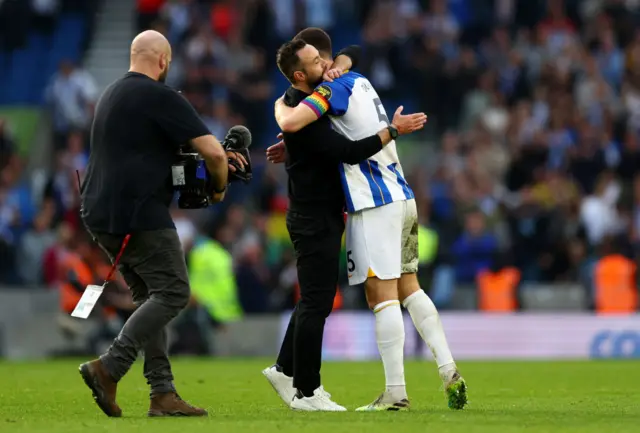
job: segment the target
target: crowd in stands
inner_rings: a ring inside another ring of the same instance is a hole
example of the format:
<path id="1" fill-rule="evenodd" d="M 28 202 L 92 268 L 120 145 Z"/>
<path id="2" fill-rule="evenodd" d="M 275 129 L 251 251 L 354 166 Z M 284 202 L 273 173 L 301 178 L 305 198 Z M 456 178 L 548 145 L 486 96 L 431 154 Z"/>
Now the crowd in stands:
<path id="1" fill-rule="evenodd" d="M 235 187 L 226 204 L 200 212 L 173 212 L 194 281 L 208 278 L 214 283 L 194 286 L 194 306 L 203 305 L 214 322 L 223 323 L 246 314 L 283 310 L 294 305 L 296 284 L 295 265 L 283 220 L 287 206 L 284 167 L 264 164 L 263 149 L 276 140 L 271 104 L 285 88 L 274 64 L 277 46 L 305 26 L 320 26 L 330 31 L 336 43 L 359 43 L 365 48 L 359 70 L 369 78 L 390 110 L 400 105 L 429 114 L 428 131 L 398 143 L 405 167 L 418 201 L 423 233 L 432 248 L 424 250 L 425 281 L 438 307 L 449 308 L 458 285 L 473 285 L 481 272 L 517 269 L 519 282 L 581 282 L 588 291 L 593 283 L 593 266 L 601 255 L 617 251 L 634 261 L 640 244 L 640 62 L 639 1 L 631 0 L 356 0 L 348 2 L 324 0 L 137 0 L 138 29 L 154 28 L 166 34 L 173 46 L 173 63 L 168 83 L 184 93 L 219 138 L 234 124 L 245 124 L 252 130 L 258 174 L 250 187 Z M 16 156 L 9 126 L 0 122 L 0 283 L 54 285 L 59 279 L 60 257 L 69 252 L 80 254 L 90 239 L 73 234 L 81 231 L 76 169 L 81 175 L 87 160 L 87 129 L 99 90 L 79 65 L 64 64 L 47 89 L 47 100 L 54 119 L 53 141 L 57 155 L 48 175 L 34 190 L 21 176 L 25 162 Z M 360 290 L 341 281 L 345 309 L 366 307 Z M 232 310 L 216 311 L 216 300 L 233 300 Z M 219 257 L 208 264 L 199 257 Z"/>

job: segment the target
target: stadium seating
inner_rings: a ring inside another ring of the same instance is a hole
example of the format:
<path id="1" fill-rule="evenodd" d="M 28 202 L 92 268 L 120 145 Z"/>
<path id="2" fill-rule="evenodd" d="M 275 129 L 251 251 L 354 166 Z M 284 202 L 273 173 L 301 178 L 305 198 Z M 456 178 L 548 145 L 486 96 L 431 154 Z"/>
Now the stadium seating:
<path id="1" fill-rule="evenodd" d="M 76 13 L 67 13 L 61 15 L 58 21 L 52 39 L 33 31 L 29 36 L 26 46 L 12 52 L 0 51 L 0 80 L 3 84 L 0 88 L 0 105 L 41 105 L 44 101 L 44 91 L 49 79 L 55 72 L 61 60 L 66 59 L 76 62 L 81 59 L 84 40 L 88 35 L 88 27 L 85 15 Z"/>

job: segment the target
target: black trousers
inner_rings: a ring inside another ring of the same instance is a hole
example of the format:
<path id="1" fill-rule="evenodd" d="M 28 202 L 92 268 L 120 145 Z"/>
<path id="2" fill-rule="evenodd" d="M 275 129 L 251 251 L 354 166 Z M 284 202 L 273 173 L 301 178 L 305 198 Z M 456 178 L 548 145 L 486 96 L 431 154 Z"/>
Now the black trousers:
<path id="1" fill-rule="evenodd" d="M 171 367 L 168 357 L 167 336 L 166 325 L 187 305 L 190 295 L 190 290 L 184 254 L 175 228 L 133 233 L 118 266 L 132 293 L 133 301 L 138 307 L 129 318 L 109 349 L 100 359 L 111 376 L 118 381 L 126 374 L 135 361 L 140 350 L 144 351 L 144 375 L 151 389 L 151 394 L 171 392 L 175 392 Z M 107 252 L 112 262 L 119 252 L 124 236 L 98 232 L 90 232 L 95 240 Z"/>
<path id="2" fill-rule="evenodd" d="M 305 396 L 311 396 L 314 390 L 320 386 L 321 382 L 320 374 L 323 336 L 325 321 L 332 309 L 337 287 L 341 244 L 344 227 L 344 218 L 341 212 L 326 214 L 306 214 L 290 211 L 287 215 L 287 227 L 295 250 L 301 297 L 292 314 L 277 361 L 285 374 L 294 378 L 294 387 L 298 388 Z"/>

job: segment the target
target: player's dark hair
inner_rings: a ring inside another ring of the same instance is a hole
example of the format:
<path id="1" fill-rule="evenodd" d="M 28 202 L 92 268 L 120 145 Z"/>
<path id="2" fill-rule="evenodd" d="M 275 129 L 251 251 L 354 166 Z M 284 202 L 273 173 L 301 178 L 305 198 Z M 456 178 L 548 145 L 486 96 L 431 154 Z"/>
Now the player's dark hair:
<path id="1" fill-rule="evenodd" d="M 303 30 L 294 37 L 294 40 L 300 39 L 306 42 L 307 44 L 312 45 L 321 53 L 325 55 L 322 57 L 332 57 L 332 42 L 330 36 L 323 30 L 319 28 L 315 27 L 310 27 Z"/>
<path id="2" fill-rule="evenodd" d="M 308 44 L 302 40 L 294 40 L 285 43 L 278 49 L 277 56 L 277 66 L 286 78 L 294 85 L 295 81 L 293 75 L 297 70 L 301 70 L 301 66 L 300 59 L 297 53 Z"/>

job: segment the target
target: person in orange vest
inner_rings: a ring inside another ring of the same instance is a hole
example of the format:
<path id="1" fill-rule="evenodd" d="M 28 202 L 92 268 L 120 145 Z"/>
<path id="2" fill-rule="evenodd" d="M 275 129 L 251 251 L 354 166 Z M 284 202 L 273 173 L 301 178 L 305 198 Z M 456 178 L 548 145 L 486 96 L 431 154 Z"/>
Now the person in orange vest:
<path id="1" fill-rule="evenodd" d="M 86 239 L 78 239 L 75 243 L 73 250 L 67 252 L 62 258 L 60 265 L 61 269 L 60 296 L 61 308 L 64 313 L 71 314 L 87 286 L 93 284 L 101 284 L 97 279 L 87 260 L 90 254 L 90 246 Z"/>
<path id="2" fill-rule="evenodd" d="M 478 294 L 478 306 L 481 311 L 485 312 L 506 313 L 513 312 L 519 309 L 518 292 L 518 288 L 521 278 L 521 274 L 519 270 L 511 265 L 508 253 L 498 253 L 494 261 L 494 265 L 487 269 L 481 271 L 477 274 L 476 279 Z"/>
<path id="3" fill-rule="evenodd" d="M 593 306 L 597 314 L 632 314 L 638 311 L 638 298 L 637 267 L 634 261 L 623 255 L 618 244 L 611 239 L 605 239 L 601 245 L 602 256 L 595 265 L 594 272 L 594 283 Z"/>
<path id="4" fill-rule="evenodd" d="M 104 254 L 98 245 L 89 241 L 86 237 L 82 236 L 75 241 L 74 249 L 66 253 L 61 260 L 61 281 L 60 285 L 61 295 L 61 310 L 70 315 L 82 295 L 87 285 L 93 284 L 98 285 L 103 284 L 111 268 L 105 260 Z M 127 286 L 120 275 L 116 273 L 114 280 L 106 287 L 104 296 L 100 299 L 104 308 L 96 310 L 105 318 L 110 319 L 119 314 L 124 318 L 136 307 L 132 303 L 130 293 L 122 288 Z"/>
<path id="5" fill-rule="evenodd" d="M 60 302 L 62 311 L 66 317 L 62 317 L 59 323 L 67 336 L 73 339 L 82 333 L 76 321 L 67 316 L 72 312 L 87 286 L 91 284 L 99 285 L 103 284 L 111 268 L 105 260 L 104 254 L 98 245 L 88 240 L 86 236 L 77 236 L 72 250 L 65 253 L 61 262 Z M 91 318 L 98 321 L 98 326 L 86 338 L 87 349 L 92 353 L 99 353 L 100 345 L 106 341 L 111 340 L 116 337 L 122 324 L 134 310 L 135 306 L 121 276 L 117 273 L 113 280 L 106 288 L 97 308 Z"/>

